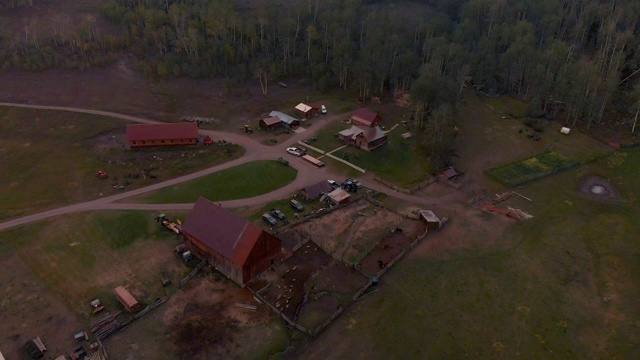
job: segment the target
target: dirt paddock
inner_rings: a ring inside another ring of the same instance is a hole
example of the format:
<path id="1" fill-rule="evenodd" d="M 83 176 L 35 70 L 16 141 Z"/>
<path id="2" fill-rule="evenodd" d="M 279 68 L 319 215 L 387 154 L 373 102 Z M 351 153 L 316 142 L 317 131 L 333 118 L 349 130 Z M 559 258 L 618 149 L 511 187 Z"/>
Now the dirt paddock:
<path id="1" fill-rule="evenodd" d="M 263 298 L 289 319 L 310 330 L 314 329 L 328 318 L 341 306 L 347 305 L 353 296 L 360 289 L 368 283 L 368 278 L 352 268 L 333 258 L 310 240 L 287 259 L 273 269 L 266 272 L 247 286 L 252 290 L 259 291 Z"/>

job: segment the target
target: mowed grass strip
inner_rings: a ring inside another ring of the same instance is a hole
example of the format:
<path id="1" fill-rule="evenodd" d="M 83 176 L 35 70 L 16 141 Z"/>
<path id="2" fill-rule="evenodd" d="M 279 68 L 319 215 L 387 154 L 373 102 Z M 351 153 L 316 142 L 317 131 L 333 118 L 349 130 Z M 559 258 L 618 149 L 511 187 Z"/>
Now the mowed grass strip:
<path id="1" fill-rule="evenodd" d="M 134 201 L 139 200 L 150 203 L 185 203 L 194 202 L 201 196 L 213 201 L 219 201 L 248 198 L 264 194 L 275 190 L 288 184 L 294 180 L 297 174 L 296 170 L 277 161 L 268 160 L 247 163 L 187 182 L 165 188 L 134 198 Z"/>
<path id="2" fill-rule="evenodd" d="M 578 164 L 572 159 L 553 151 L 549 151 L 520 161 L 488 170 L 489 175 L 501 183 L 510 186 L 514 186 L 543 177 L 573 166 Z"/>

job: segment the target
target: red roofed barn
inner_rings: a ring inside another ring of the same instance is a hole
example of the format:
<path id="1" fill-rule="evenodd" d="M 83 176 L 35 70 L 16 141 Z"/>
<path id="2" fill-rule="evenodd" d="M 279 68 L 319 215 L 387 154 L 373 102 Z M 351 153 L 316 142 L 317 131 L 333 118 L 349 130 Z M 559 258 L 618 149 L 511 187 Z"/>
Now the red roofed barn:
<path id="1" fill-rule="evenodd" d="M 369 128 L 377 126 L 380 124 L 381 120 L 380 116 L 376 113 L 368 109 L 364 108 L 358 108 L 354 113 L 351 118 L 352 124 L 360 127 Z"/>
<path id="2" fill-rule="evenodd" d="M 207 199 L 200 197 L 194 206 L 183 226 L 183 232 L 187 246 L 195 254 L 206 260 L 219 271 L 242 286 L 261 273 L 267 270 L 281 250 L 280 240 L 253 224 L 220 207 Z"/>
<path id="3" fill-rule="evenodd" d="M 145 124 L 127 125 L 126 134 L 127 141 L 132 148 L 156 146 L 192 145 L 197 143 L 198 139 L 198 125 L 195 123 L 166 123 L 162 124 Z"/>

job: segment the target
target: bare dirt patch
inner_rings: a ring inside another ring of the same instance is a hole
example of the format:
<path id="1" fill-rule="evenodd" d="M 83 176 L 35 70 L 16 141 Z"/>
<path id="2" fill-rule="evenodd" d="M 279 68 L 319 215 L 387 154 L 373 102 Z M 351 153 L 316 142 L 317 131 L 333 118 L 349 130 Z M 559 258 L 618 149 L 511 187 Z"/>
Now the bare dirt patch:
<path id="1" fill-rule="evenodd" d="M 29 358 L 20 348 L 30 339 L 40 336 L 47 345 L 51 358 L 71 351 L 75 345 L 72 335 L 82 330 L 83 326 L 66 308 L 63 301 L 50 291 L 35 275 L 17 254 L 0 259 L 0 283 L 3 287 L 0 291 L 0 346 L 6 359 L 18 359 Z"/>
<path id="2" fill-rule="evenodd" d="M 292 255 L 272 270 L 264 273 L 248 285 L 253 291 L 258 291 L 263 298 L 290 320 L 299 324 L 311 331 L 332 315 L 340 306 L 345 306 L 351 302 L 352 296 L 368 282 L 367 278 L 354 269 L 336 260 L 325 252 L 312 241 L 308 241 Z M 330 300 L 314 302 L 324 296 L 334 297 L 337 302 Z"/>
<path id="3" fill-rule="evenodd" d="M 379 243 L 397 228 L 402 229 L 404 234 L 413 239 L 424 231 L 419 221 L 406 218 L 386 209 L 374 206 L 363 199 L 345 208 L 334 211 L 326 215 L 295 227 L 295 231 L 307 234 L 321 247 L 326 251 L 351 262 L 358 262 Z"/>

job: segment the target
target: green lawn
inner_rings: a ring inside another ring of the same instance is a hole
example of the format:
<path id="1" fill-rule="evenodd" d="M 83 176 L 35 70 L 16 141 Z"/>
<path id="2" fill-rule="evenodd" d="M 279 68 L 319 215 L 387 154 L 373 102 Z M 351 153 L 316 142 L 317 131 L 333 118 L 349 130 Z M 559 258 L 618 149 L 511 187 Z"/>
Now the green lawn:
<path id="1" fill-rule="evenodd" d="M 488 170 L 489 175 L 501 183 L 510 186 L 516 186 L 532 180 L 538 179 L 570 167 L 577 165 L 574 160 L 553 151 L 549 151 L 520 161 Z"/>
<path id="2" fill-rule="evenodd" d="M 0 233 L 1 240 L 20 256 L 47 287 L 63 300 L 71 311 L 82 316 L 88 315 L 87 299 L 99 297 L 113 308 L 118 305 L 111 295 L 115 287 L 124 283 L 132 286 L 149 294 L 147 298 L 140 299 L 145 303 L 165 293 L 159 282 L 161 269 L 174 270 L 179 262 L 172 264 L 164 264 L 173 257 L 172 250 L 180 241 L 175 235 L 154 222 L 154 213 L 133 211 L 129 212 L 106 211 L 70 215 L 24 227 L 16 228 Z M 171 280 L 178 281 L 180 273 L 176 272 Z"/>
<path id="3" fill-rule="evenodd" d="M 45 209 L 96 198 L 118 192 L 113 188 L 114 182 L 122 183 L 127 180 L 132 183 L 128 188 L 140 187 L 215 165 L 241 156 L 245 150 L 237 146 L 184 147 L 165 149 L 158 153 L 151 149 L 133 151 L 115 147 L 105 146 L 95 140 L 100 134 L 120 129 L 122 139 L 126 122 L 106 117 L 59 111 L 47 111 L 0 107 L 0 162 L 3 168 L 0 174 L 0 221 Z M 157 179 L 126 179 L 127 174 L 141 174 L 142 169 L 152 168 Z M 106 180 L 97 180 L 94 175 L 97 170 L 104 170 L 111 176 Z"/>
<path id="4" fill-rule="evenodd" d="M 412 252 L 423 250 L 420 255 L 413 254 L 404 259 L 381 279 L 380 291 L 362 300 L 358 307 L 346 313 L 325 335 L 327 339 L 341 338 L 340 345 L 318 342 L 309 347 L 308 353 L 340 358 L 356 353 L 365 358 L 500 358 L 567 359 L 636 358 L 640 350 L 640 243 L 637 238 L 640 233 L 640 191 L 635 174 L 640 173 L 640 151 L 635 150 L 531 183 L 520 190 L 533 199 L 532 203 L 520 200 L 535 217 L 527 221 L 511 223 L 499 239 L 487 239 L 481 231 L 473 230 L 442 254 L 432 252 L 429 244 L 424 243 Z M 605 202 L 590 200 L 575 192 L 591 173 L 609 177 L 621 194 L 621 202 Z M 464 227 L 463 220 L 452 217 L 452 221 Z M 438 234 L 434 234 L 430 242 L 437 242 Z M 491 246 L 486 245 L 488 241 L 497 241 Z"/>
<path id="5" fill-rule="evenodd" d="M 264 194 L 270 192 L 288 184 L 295 179 L 297 172 L 293 167 L 285 166 L 277 161 L 266 160 L 247 163 L 206 176 L 194 180 L 169 187 L 134 198 L 134 201 L 140 201 L 152 203 L 183 203 L 194 202 L 201 196 L 213 201 L 219 201 L 248 198 Z"/>
<path id="6" fill-rule="evenodd" d="M 378 176 L 401 186 L 409 187 L 425 180 L 431 171 L 428 156 L 423 150 L 416 147 L 413 139 L 402 139 L 401 134 L 407 131 L 405 127 L 399 126 L 388 134 L 389 142 L 385 145 L 369 152 L 351 147 L 347 147 L 331 154 L 342 159 L 346 155 L 349 162 L 364 169 L 368 172 L 373 172 Z M 317 133 L 317 140 L 309 143 L 313 146 L 326 151 L 333 150 L 344 145 L 335 134 L 351 126 L 342 122 L 336 122 L 324 128 Z M 357 176 L 362 173 L 352 170 L 346 170 L 352 168 L 323 156 L 322 161 L 328 164 L 337 164 L 341 168 L 346 171 L 348 176 Z M 389 117 L 386 127 L 390 129 L 394 121 Z"/>

